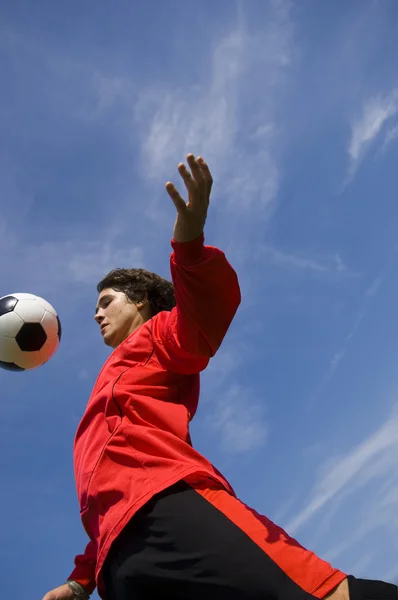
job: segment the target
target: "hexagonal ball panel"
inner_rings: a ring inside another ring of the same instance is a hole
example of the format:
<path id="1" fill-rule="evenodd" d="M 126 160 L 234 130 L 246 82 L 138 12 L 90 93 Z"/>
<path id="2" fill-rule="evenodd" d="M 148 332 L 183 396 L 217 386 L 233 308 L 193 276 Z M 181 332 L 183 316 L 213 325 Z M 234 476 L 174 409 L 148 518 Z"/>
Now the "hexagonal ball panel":
<path id="1" fill-rule="evenodd" d="M 13 311 L 18 301 L 18 299 L 14 296 L 9 295 L 1 298 L 0 299 L 0 315 L 3 315 L 12 311 Z"/>
<path id="2" fill-rule="evenodd" d="M 44 345 L 46 341 L 47 337 L 45 331 L 40 323 L 27 323 L 25 322 L 15 338 L 18 345 L 22 351 L 30 352 L 39 351 Z"/>
<path id="3" fill-rule="evenodd" d="M 0 336 L 11 337 L 15 337 L 21 328 L 23 324 L 23 320 L 13 311 L 0 315 Z"/>
<path id="4" fill-rule="evenodd" d="M 18 302 L 14 309 L 15 312 L 22 318 L 25 323 L 40 323 L 40 322 L 44 315 L 45 309 L 35 300 L 24 299 Z"/>

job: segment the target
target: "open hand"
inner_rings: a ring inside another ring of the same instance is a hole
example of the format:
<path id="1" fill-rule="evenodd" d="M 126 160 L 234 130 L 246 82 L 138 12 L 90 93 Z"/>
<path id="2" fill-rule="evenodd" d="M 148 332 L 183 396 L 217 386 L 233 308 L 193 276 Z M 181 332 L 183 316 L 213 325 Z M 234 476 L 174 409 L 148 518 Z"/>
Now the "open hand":
<path id="1" fill-rule="evenodd" d="M 201 157 L 195 158 L 193 154 L 187 155 L 187 162 L 191 172 L 182 162 L 178 166 L 178 171 L 185 184 L 188 194 L 188 203 L 183 199 L 172 182 L 166 182 L 166 189 L 172 199 L 177 211 L 177 216 L 174 228 L 174 240 L 178 242 L 189 242 L 199 237 L 203 232 L 210 200 L 210 196 L 213 180 L 209 169 L 205 161 Z"/>

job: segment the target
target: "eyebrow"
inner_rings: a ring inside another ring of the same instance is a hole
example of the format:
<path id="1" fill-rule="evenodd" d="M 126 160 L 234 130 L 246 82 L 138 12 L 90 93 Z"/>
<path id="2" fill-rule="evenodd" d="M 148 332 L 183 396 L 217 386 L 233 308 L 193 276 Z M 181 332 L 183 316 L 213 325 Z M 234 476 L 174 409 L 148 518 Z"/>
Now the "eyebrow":
<path id="1" fill-rule="evenodd" d="M 112 300 L 113 298 L 113 296 L 109 294 L 108 294 L 101 297 L 95 310 L 95 316 L 98 312 L 99 308 L 100 307 L 108 300 Z"/>

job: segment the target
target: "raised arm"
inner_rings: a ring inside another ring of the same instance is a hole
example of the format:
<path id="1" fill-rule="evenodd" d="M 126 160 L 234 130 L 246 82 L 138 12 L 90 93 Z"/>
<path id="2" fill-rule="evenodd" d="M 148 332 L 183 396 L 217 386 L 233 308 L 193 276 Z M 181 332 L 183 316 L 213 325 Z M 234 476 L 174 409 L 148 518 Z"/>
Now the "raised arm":
<path id="1" fill-rule="evenodd" d="M 157 351 L 160 359 L 166 368 L 186 373 L 198 372 L 204 369 L 219 347 L 228 329 L 240 303 L 240 291 L 237 276 L 222 251 L 214 247 L 204 246 L 204 229 L 210 198 L 212 179 L 208 166 L 201 158 L 196 159 L 190 154 L 187 159 L 191 172 L 181 163 L 178 168 L 179 172 L 185 183 L 188 193 L 188 204 L 180 195 L 173 184 L 168 181 L 166 188 L 177 209 L 177 216 L 174 228 L 173 249 L 170 264 L 176 299 L 176 307 L 169 313 L 162 313 L 154 320 L 153 331 L 154 338 L 158 345 Z"/>

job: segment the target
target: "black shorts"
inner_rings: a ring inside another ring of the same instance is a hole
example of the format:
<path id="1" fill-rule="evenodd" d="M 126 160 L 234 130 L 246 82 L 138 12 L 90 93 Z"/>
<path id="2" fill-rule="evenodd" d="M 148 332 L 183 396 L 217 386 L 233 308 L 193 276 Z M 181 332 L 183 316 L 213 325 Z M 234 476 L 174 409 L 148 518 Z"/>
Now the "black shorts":
<path id="1" fill-rule="evenodd" d="M 139 510 L 114 543 L 104 565 L 103 577 L 108 600 L 290 600 L 311 600 L 324 597 L 342 581 L 346 576 L 315 556 L 286 535 L 282 530 L 223 491 L 220 496 L 225 500 L 225 510 L 216 506 L 218 490 L 208 497 L 185 482 L 179 482 L 151 499 L 143 508 Z M 351 600 L 389 600 L 398 598 L 396 586 L 348 577 Z M 246 521 L 259 520 L 256 532 L 245 525 L 245 512 L 249 511 Z M 257 532 L 268 538 L 256 543 Z M 230 516 L 231 507 L 239 517 Z"/>

